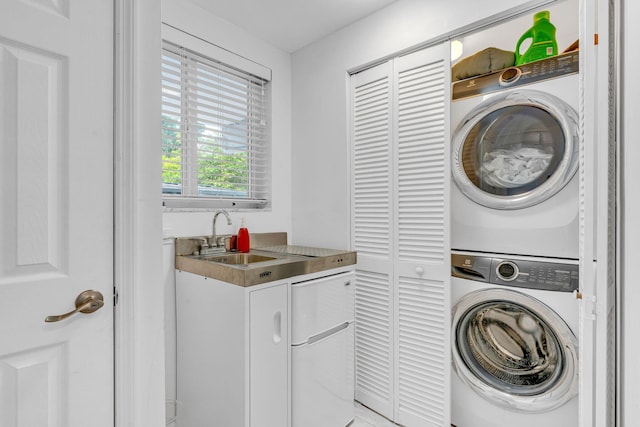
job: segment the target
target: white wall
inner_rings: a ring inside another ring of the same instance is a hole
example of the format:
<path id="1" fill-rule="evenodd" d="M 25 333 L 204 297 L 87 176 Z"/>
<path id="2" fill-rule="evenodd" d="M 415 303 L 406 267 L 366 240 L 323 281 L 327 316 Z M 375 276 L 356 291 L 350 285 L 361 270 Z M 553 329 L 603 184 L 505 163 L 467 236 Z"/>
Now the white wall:
<path id="1" fill-rule="evenodd" d="M 217 233 L 224 234 L 235 232 L 239 226 L 241 217 L 245 217 L 250 232 L 291 231 L 291 76 L 290 55 L 249 34 L 244 30 L 225 21 L 187 0 L 162 0 L 162 21 L 246 58 L 270 68 L 272 72 L 272 184 L 272 209 L 267 212 L 235 212 L 229 210 L 234 225 L 228 226 L 223 218 L 219 218 L 217 225 Z M 165 235 L 175 236 L 210 235 L 213 212 L 166 212 L 162 215 Z"/>
<path id="2" fill-rule="evenodd" d="M 292 56 L 293 134 L 293 243 L 325 247 L 350 248 L 350 213 L 348 115 L 348 82 L 347 71 L 425 42 L 480 20 L 527 3 L 539 3 L 520 0 L 491 0 L 480 3 L 474 0 L 451 1 L 447 0 L 399 0 L 388 7 L 326 38 L 297 51 Z"/>

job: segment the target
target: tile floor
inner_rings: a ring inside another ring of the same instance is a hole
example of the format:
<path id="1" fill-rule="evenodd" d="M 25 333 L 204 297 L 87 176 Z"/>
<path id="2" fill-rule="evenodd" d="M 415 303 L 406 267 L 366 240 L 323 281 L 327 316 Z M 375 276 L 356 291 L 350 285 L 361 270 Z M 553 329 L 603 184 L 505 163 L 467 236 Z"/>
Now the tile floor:
<path id="1" fill-rule="evenodd" d="M 355 402 L 354 404 L 355 408 L 355 418 L 353 422 L 348 427 L 398 427 L 398 425 L 392 422 L 380 415 L 370 410 L 359 403 Z"/>

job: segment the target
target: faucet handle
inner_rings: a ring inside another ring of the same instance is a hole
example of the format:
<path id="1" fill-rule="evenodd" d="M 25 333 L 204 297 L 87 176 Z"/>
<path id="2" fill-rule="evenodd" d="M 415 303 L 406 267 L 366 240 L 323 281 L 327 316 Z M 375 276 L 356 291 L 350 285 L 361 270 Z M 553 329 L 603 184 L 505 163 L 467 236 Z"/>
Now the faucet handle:
<path id="1" fill-rule="evenodd" d="M 228 238 L 228 236 L 217 236 L 216 241 L 212 246 L 220 247 L 224 247 L 226 238 Z"/>
<path id="2" fill-rule="evenodd" d="M 209 248 L 210 245 L 207 238 L 205 237 L 200 237 L 196 239 L 201 242 L 200 246 L 202 250 L 203 249 Z"/>

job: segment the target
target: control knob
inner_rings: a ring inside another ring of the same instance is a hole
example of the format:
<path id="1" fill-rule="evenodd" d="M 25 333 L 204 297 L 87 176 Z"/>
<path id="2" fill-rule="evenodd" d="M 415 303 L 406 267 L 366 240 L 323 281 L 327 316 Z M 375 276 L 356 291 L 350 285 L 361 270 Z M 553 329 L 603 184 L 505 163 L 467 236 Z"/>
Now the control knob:
<path id="1" fill-rule="evenodd" d="M 503 261 L 498 264 L 496 268 L 496 272 L 499 278 L 504 281 L 513 281 L 518 277 L 519 271 L 518 265 L 511 261 Z"/>
<path id="2" fill-rule="evenodd" d="M 499 78 L 499 84 L 502 86 L 508 86 L 514 83 L 519 79 L 522 74 L 521 68 L 514 67 L 505 69 L 500 75 Z"/>

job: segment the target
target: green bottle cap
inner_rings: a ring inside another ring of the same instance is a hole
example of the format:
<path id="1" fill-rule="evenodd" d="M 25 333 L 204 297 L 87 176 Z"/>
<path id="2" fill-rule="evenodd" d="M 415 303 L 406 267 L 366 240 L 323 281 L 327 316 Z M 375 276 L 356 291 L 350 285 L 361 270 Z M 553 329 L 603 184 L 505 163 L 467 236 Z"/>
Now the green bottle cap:
<path id="1" fill-rule="evenodd" d="M 550 18 L 550 12 L 548 11 L 541 11 L 539 12 L 534 14 L 534 23 L 540 21 L 538 20 L 544 19 L 549 20 Z"/>

